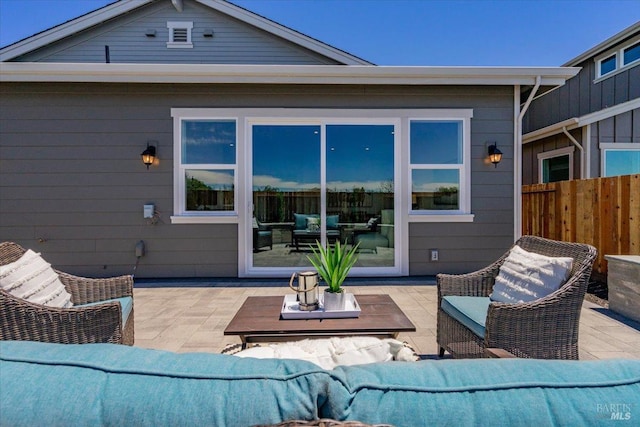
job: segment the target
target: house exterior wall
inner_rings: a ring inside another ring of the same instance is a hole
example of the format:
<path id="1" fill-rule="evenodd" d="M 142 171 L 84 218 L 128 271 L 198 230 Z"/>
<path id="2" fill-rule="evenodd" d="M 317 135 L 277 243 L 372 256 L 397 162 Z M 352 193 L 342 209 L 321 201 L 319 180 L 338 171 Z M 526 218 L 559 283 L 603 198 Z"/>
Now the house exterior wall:
<path id="1" fill-rule="evenodd" d="M 467 86 L 253 85 L 9 83 L 0 83 L 0 241 L 10 240 L 39 251 L 56 267 L 79 275 L 102 276 L 131 273 L 136 263 L 135 246 L 140 239 L 145 241 L 147 250 L 136 271 L 136 277 L 234 277 L 238 275 L 238 226 L 234 224 L 172 224 L 169 217 L 173 211 L 173 124 L 170 108 L 268 108 L 472 108 L 471 151 L 472 213 L 476 216 L 472 223 L 409 223 L 409 275 L 468 272 L 484 266 L 496 259 L 513 241 L 513 147 L 514 135 L 513 88 L 508 86 Z M 149 140 L 157 141 L 159 163 L 147 171 L 140 159 L 140 154 Z M 505 155 L 496 169 L 486 161 L 486 141 L 496 141 Z M 153 202 L 160 213 L 160 221 L 154 225 L 143 218 L 142 206 Z M 428 251 L 434 247 L 440 250 L 440 262 L 428 262 Z"/>
<path id="2" fill-rule="evenodd" d="M 588 150 L 589 176 L 581 175 L 580 151 L 576 148 L 574 154 L 574 179 L 599 177 L 603 175 L 600 143 L 607 143 L 630 144 L 628 143 L 640 144 L 640 109 L 634 109 L 593 123 L 581 128 L 574 129 L 569 132 L 583 147 L 586 155 Z M 523 145 L 523 185 L 539 183 L 539 171 L 538 154 L 574 145 L 562 132 L 558 134 Z"/>
<path id="3" fill-rule="evenodd" d="M 582 116 L 635 99 L 640 98 L 640 66 L 635 66 L 622 71 L 615 75 L 594 82 L 596 62 L 591 58 L 577 65 L 583 69 L 576 76 L 568 80 L 566 84 L 533 101 L 523 121 L 523 133 L 525 134 L 570 118 Z"/>
<path id="4" fill-rule="evenodd" d="M 221 13 L 192 1 L 184 1 L 184 9 L 179 13 L 168 0 L 153 3 L 74 35 L 14 59 L 19 62 L 43 62 L 106 63 L 105 46 L 109 46 L 110 63 L 161 63 L 257 64 L 289 64 L 304 65 L 337 64 L 337 62 Z M 192 36 L 193 48 L 168 48 L 169 32 L 166 24 L 171 21 L 193 22 Z M 204 30 L 213 30 L 213 37 L 204 37 Z M 148 30 L 156 31 L 154 37 L 145 36 Z"/>
<path id="5" fill-rule="evenodd" d="M 597 78 L 597 59 L 607 56 L 637 42 L 639 32 L 635 30 L 622 37 L 613 44 L 583 55 L 591 55 L 579 63 L 570 65 L 581 67 L 581 71 L 564 85 L 533 100 L 523 120 L 523 135 L 571 119 L 579 119 L 581 123 L 578 128 L 570 130 L 571 135 L 584 147 L 585 165 L 583 172 L 580 158 L 581 154 L 577 147 L 574 156 L 574 171 L 572 179 L 591 178 L 603 176 L 601 143 L 640 143 L 640 112 L 632 102 L 640 99 L 640 64 L 631 64 L 626 68 L 621 68 L 610 75 Z M 538 154 L 574 145 L 562 132 L 560 128 L 555 135 L 527 143 L 523 147 L 523 185 L 539 183 L 539 173 Z M 629 110 L 613 115 L 603 115 L 607 118 L 593 118 L 609 108 L 633 101 L 620 109 Z"/>
<path id="6" fill-rule="evenodd" d="M 523 170 L 522 183 L 525 185 L 540 183 L 540 169 L 538 155 L 547 152 L 568 147 L 575 147 L 573 143 L 562 133 L 527 144 L 525 144 L 522 151 L 523 165 L 522 172 Z M 577 148 L 575 148 L 573 160 L 573 177 L 577 179 L 581 176 L 580 154 Z M 583 136 L 580 128 L 569 132 L 582 146 L 582 140 Z"/>

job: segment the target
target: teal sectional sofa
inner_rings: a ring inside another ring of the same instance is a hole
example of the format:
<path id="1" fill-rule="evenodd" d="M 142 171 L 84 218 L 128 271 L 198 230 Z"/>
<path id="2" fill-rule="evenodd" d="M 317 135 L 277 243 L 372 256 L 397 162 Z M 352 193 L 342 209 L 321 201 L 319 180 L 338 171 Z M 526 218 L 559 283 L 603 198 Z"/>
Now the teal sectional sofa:
<path id="1" fill-rule="evenodd" d="M 311 363 L 297 360 L 251 359 L 219 354 L 182 354 L 110 344 L 63 345 L 20 341 L 0 341 L 0 426 L 91 426 L 110 425 L 155 426 L 250 426 L 258 424 L 274 424 L 293 419 L 308 420 L 327 418 L 338 420 L 357 420 L 370 424 L 385 423 L 403 427 L 435 425 L 475 426 L 590 425 L 636 425 L 640 417 L 640 360 L 580 361 L 553 361 L 514 359 L 454 360 L 379 363 L 323 370 Z"/>

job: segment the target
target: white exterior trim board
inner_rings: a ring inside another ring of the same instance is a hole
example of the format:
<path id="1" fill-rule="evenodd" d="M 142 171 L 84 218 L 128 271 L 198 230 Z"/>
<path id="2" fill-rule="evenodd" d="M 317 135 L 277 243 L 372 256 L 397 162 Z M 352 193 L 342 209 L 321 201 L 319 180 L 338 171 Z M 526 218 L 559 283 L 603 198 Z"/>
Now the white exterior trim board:
<path id="1" fill-rule="evenodd" d="M 0 70 L 0 82 L 105 82 L 138 83 L 255 83 L 278 84 L 387 84 L 418 85 L 533 85 L 539 75 L 543 85 L 561 85 L 578 73 L 579 68 L 543 67 L 413 67 L 391 66 L 297 65 L 153 64 L 55 63 L 26 63 L 2 63 Z"/>
<path id="2" fill-rule="evenodd" d="M 594 123 L 635 109 L 640 108 L 640 97 L 632 100 L 576 118 L 576 117 L 568 119 L 523 135 L 523 144 L 529 143 L 551 136 L 558 134 L 563 132 L 563 128 L 570 130 L 580 127 L 586 126 Z"/>
<path id="3" fill-rule="evenodd" d="M 42 32 L 15 43 L 5 48 L 0 50 L 0 62 L 4 62 L 40 48 L 121 15 L 154 2 L 156 0 L 121 0 Z M 195 0 L 196 2 L 263 30 L 336 61 L 350 65 L 372 65 L 371 63 L 334 47 L 325 44 L 317 40 L 239 7 L 221 0 Z M 176 3 L 172 1 L 175 8 Z"/>
<path id="4" fill-rule="evenodd" d="M 121 0 L 67 22 L 54 27 L 17 42 L 0 50 L 0 62 L 8 61 L 14 58 L 32 51 L 71 35 L 103 22 L 116 16 L 124 14 L 152 2 L 154 0 Z"/>
<path id="5" fill-rule="evenodd" d="M 562 66 L 575 66 L 590 58 L 595 56 L 604 51 L 609 49 L 626 38 L 640 31 L 640 21 L 623 30 L 617 34 L 590 49 L 564 64 Z"/>

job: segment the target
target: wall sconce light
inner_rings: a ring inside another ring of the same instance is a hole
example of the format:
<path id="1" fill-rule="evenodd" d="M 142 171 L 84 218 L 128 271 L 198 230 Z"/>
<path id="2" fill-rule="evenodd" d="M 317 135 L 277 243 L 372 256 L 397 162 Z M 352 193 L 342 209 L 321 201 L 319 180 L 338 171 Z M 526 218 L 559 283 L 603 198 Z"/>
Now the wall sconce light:
<path id="1" fill-rule="evenodd" d="M 147 169 L 149 169 L 149 166 L 154 163 L 155 158 L 156 154 L 156 147 L 147 143 L 147 147 L 141 154 L 143 163 L 147 166 Z"/>
<path id="2" fill-rule="evenodd" d="M 502 160 L 502 157 L 503 153 L 497 148 L 497 144 L 493 143 L 492 145 L 489 145 L 488 150 L 489 159 L 491 163 L 493 163 L 496 168 L 497 168 L 497 164 Z"/>

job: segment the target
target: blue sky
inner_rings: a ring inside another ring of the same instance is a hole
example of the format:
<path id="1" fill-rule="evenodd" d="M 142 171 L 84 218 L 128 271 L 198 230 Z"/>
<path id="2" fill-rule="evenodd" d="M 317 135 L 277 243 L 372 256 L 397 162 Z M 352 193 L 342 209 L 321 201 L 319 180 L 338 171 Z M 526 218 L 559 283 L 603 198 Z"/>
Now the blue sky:
<path id="1" fill-rule="evenodd" d="M 401 65 L 452 66 L 461 65 L 484 66 L 556 66 L 561 65 L 613 35 L 640 20 L 640 0 L 384 0 L 233 0 L 236 4 L 303 33 L 379 65 Z M 0 46 L 7 45 L 113 2 L 112 0 L 0 0 Z"/>

